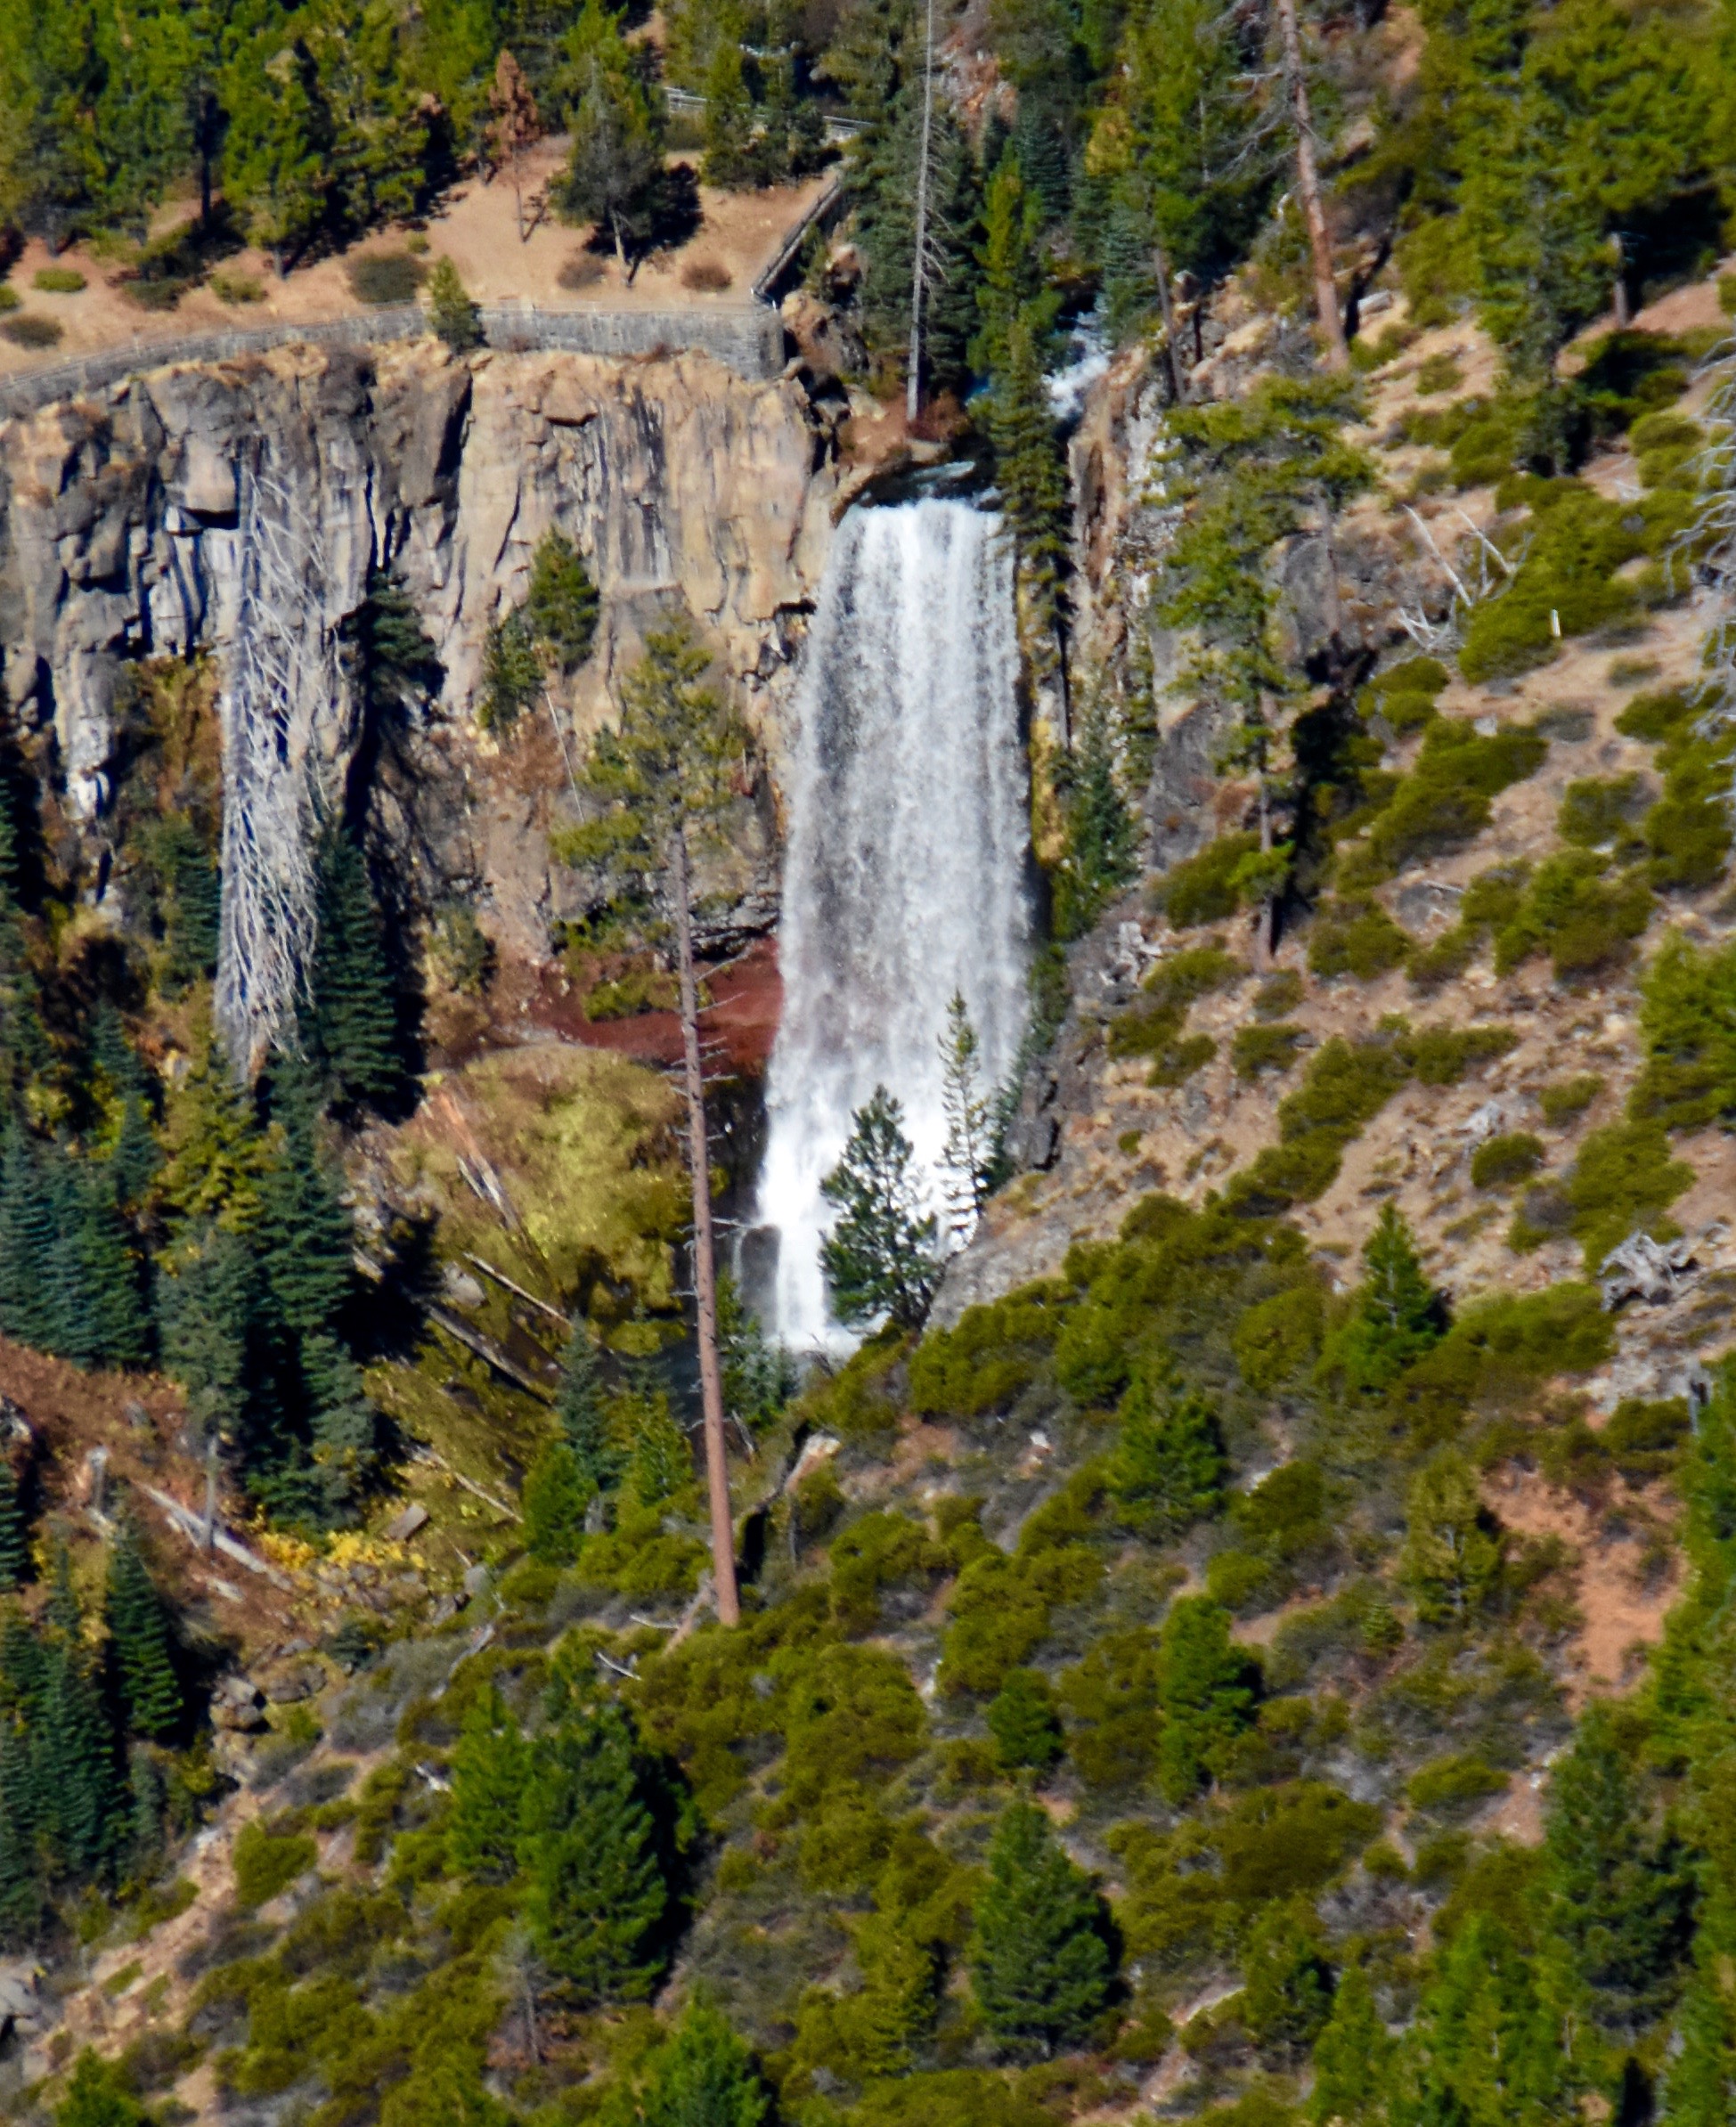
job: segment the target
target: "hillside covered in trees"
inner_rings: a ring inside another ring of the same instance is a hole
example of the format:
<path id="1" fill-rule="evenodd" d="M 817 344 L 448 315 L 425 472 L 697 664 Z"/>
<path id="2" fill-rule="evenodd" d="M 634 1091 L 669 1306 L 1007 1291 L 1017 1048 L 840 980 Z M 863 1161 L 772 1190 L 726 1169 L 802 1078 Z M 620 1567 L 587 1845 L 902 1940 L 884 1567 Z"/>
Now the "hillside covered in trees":
<path id="1" fill-rule="evenodd" d="M 221 652 L 160 656 L 133 616 L 99 802 L 83 813 L 20 594 L 0 621 L 0 2104 L 27 2127 L 1057 2127 L 1068 2121 L 1241 2127 L 1715 2127 L 1735 2106 L 1736 1303 L 1732 761 L 1736 753 L 1736 8 L 1732 0 L 1208 6 L 1200 0 L 831 0 L 613 11 L 597 0 L 0 0 L 0 257 L 76 244 L 170 304 L 247 241 L 287 273 L 386 228 L 437 243 L 443 201 L 544 133 L 562 143 L 549 206 L 623 265 L 691 235 L 696 182 L 746 192 L 835 164 L 840 200 L 791 265 L 785 311 L 814 465 L 858 484 L 941 464 L 997 497 L 1015 565 L 1037 928 L 1025 1044 L 1007 1085 L 982 1085 L 962 998 L 950 1023 L 949 1176 L 931 1204 L 891 1096 L 876 1095 L 826 1187 L 829 1291 L 860 1344 L 797 1363 L 693 1237 L 750 1226 L 765 1055 L 739 1031 L 784 824 L 763 673 L 798 658 L 804 609 L 738 671 L 661 579 L 628 627 L 583 513 L 538 535 L 454 689 L 394 530 L 330 652 L 346 733 L 306 806 L 305 953 L 270 1040 L 232 1055 L 212 1021 L 235 853 Z M 71 554 L 143 395 L 66 409 L 29 491 Z M 396 445 L 454 511 L 452 442 L 491 363 L 449 260 L 431 315 L 441 420 Z M 281 373 L 360 428 L 379 378 L 363 357 Z M 242 508 L 181 469 L 173 537 L 227 536 Z M 532 841 L 536 954 L 513 944 L 496 886 Z M 440 776 L 467 790 L 464 834 L 426 835 Z M 123 562 L 79 558 L 80 593 L 122 599 Z M 31 316 L 32 290 L 0 277 L 0 334 Z M 542 371 L 558 445 L 592 447 Z"/>

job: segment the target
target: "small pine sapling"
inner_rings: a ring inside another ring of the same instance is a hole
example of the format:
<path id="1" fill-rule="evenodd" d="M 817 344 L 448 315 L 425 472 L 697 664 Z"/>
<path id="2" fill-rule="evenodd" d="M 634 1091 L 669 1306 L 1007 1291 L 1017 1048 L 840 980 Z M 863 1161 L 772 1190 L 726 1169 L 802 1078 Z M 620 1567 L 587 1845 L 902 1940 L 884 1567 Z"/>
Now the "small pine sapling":
<path id="1" fill-rule="evenodd" d="M 952 1233 L 960 1244 L 968 1240 L 987 1202 L 994 1161 L 993 1101 L 981 1085 L 981 1045 L 963 994 L 956 991 L 949 1004 L 947 1029 L 940 1039 L 943 1108 L 948 1129 L 942 1152 L 946 1201 Z"/>
<path id="2" fill-rule="evenodd" d="M 914 1148 L 903 1134 L 901 1104 L 880 1085 L 853 1118 L 853 1128 L 836 1167 L 821 1181 L 821 1193 L 838 1215 L 819 1251 L 832 1307 L 844 1323 L 864 1325 L 885 1316 L 905 1331 L 919 1327 L 933 1298 L 940 1269 L 936 1214 L 922 1210 L 914 1169 Z"/>

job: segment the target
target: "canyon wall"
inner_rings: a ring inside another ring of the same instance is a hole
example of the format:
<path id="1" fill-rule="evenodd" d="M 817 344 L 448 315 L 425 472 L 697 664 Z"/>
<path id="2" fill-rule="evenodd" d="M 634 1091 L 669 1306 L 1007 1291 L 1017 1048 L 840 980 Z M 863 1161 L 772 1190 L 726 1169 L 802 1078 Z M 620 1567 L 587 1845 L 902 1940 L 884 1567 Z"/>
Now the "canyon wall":
<path id="1" fill-rule="evenodd" d="M 443 673 L 422 738 L 437 780 L 467 786 L 468 857 L 447 852 L 505 949 L 544 958 L 562 884 L 549 876 L 542 831 L 561 804 L 559 761 L 508 768 L 473 718 L 487 629 L 522 599 L 537 541 L 555 527 L 583 552 L 603 599 L 597 649 L 561 706 L 582 739 L 648 626 L 681 601 L 692 611 L 777 765 L 783 754 L 783 706 L 794 650 L 824 565 L 835 487 L 830 436 L 794 379 L 753 381 L 703 353 L 617 361 L 555 351 L 453 356 L 427 340 L 371 350 L 293 346 L 224 362 L 166 367 L 0 424 L 0 639 L 8 713 L 84 835 L 99 838 L 114 768 L 116 692 L 129 661 L 214 653 L 227 676 L 259 598 L 248 591 L 267 532 L 275 604 L 294 606 L 299 679 L 276 743 L 285 761 L 330 797 L 362 740 L 353 662 L 342 650 L 345 623 L 362 607 L 373 571 L 394 571 L 420 616 Z"/>

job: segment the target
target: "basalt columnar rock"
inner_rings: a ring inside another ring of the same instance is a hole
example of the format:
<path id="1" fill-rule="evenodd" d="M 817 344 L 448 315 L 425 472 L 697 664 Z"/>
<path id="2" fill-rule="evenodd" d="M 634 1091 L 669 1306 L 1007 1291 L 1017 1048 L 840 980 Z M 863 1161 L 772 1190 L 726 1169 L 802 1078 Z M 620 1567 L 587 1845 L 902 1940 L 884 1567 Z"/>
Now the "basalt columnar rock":
<path id="1" fill-rule="evenodd" d="M 827 428 L 795 380 L 752 383 L 702 354 L 620 362 L 555 352 L 454 359 L 436 343 L 368 350 L 293 346 L 222 363 L 171 367 L 0 426 L 0 646 L 9 713 L 42 754 L 73 820 L 98 837 L 113 774 L 116 691 L 129 660 L 215 654 L 224 682 L 225 790 L 240 789 L 249 728 L 262 779 L 329 796 L 338 788 L 363 735 L 355 667 L 342 640 L 376 569 L 394 571 L 420 616 L 443 675 L 428 730 L 445 783 L 471 795 L 448 811 L 439 862 L 468 872 L 501 946 L 531 960 L 544 957 L 557 899 L 538 831 L 559 794 L 496 774 L 472 714 L 488 628 L 522 599 L 536 543 L 552 527 L 575 539 L 602 592 L 598 647 L 565 705 L 582 737 L 648 625 L 678 599 L 694 612 L 777 763 L 784 680 L 823 562 L 835 484 Z"/>

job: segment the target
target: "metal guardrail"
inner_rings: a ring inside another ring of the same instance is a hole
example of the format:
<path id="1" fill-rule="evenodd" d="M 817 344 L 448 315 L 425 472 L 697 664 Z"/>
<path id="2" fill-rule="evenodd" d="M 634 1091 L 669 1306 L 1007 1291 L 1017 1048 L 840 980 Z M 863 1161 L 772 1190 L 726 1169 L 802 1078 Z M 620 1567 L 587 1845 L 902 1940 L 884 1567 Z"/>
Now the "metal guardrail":
<path id="1" fill-rule="evenodd" d="M 707 352 L 750 381 L 768 381 L 780 374 L 785 362 L 783 331 L 777 313 L 758 301 L 750 306 L 695 306 L 682 311 L 608 309 L 550 310 L 522 303 L 481 306 L 478 318 L 487 346 L 510 352 L 559 350 L 619 359 L 676 351 Z M 178 363 L 223 362 L 297 343 L 330 347 L 358 346 L 420 338 L 429 330 L 426 312 L 413 305 L 385 306 L 353 317 L 306 323 L 289 322 L 160 340 L 137 339 L 126 346 L 0 378 L 0 419 L 29 414 L 57 400 L 97 393 L 142 371 Z"/>

